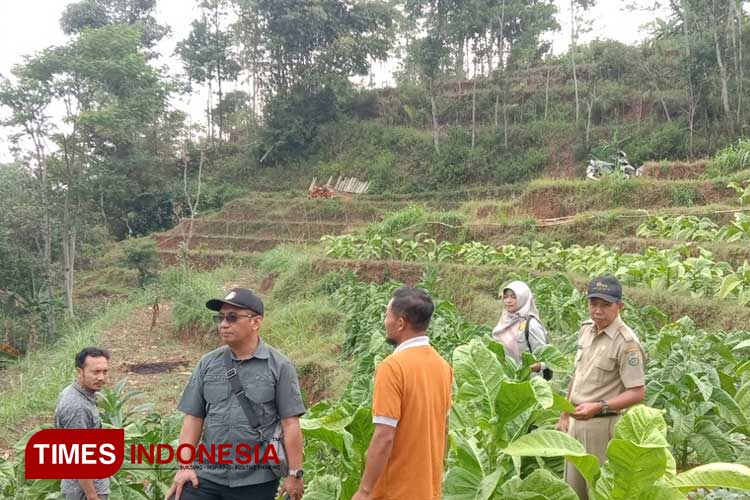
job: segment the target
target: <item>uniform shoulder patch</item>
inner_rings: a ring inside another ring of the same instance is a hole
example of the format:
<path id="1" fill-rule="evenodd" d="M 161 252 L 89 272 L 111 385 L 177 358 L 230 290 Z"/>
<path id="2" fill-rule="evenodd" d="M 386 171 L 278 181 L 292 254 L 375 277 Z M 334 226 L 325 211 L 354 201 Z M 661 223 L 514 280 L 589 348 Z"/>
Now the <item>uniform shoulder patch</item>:
<path id="1" fill-rule="evenodd" d="M 626 356 L 627 362 L 629 366 L 638 366 L 640 363 L 640 356 L 638 351 L 637 349 L 634 351 L 627 351 Z"/>

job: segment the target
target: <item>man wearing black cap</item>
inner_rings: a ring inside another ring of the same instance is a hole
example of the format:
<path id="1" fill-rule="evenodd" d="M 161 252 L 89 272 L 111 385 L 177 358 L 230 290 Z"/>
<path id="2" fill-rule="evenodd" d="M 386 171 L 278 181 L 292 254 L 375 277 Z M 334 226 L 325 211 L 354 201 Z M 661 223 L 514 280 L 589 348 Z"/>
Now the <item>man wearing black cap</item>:
<path id="1" fill-rule="evenodd" d="M 623 308 L 621 283 L 613 276 L 604 276 L 595 279 L 589 284 L 587 298 L 591 319 L 585 322 L 580 330 L 575 363 L 575 372 L 569 388 L 568 398 L 576 407 L 575 412 L 562 414 L 557 426 L 558 430 L 569 433 L 583 444 L 587 452 L 597 456 L 601 464 L 605 461 L 608 443 L 612 439 L 615 425 L 624 410 L 643 401 L 645 395 L 644 364 L 645 354 L 636 335 L 620 318 L 620 312 Z M 588 489 L 585 481 L 573 464 L 565 462 L 565 478 L 582 500 L 588 500 Z"/>
<path id="2" fill-rule="evenodd" d="M 215 317 L 221 339 L 225 345 L 205 355 L 199 362 L 182 396 L 178 408 L 185 413 L 178 443 L 197 447 L 200 441 L 207 449 L 231 445 L 229 456 L 221 457 L 230 464 L 200 463 L 197 456 L 192 466 L 181 466 L 166 497 L 177 500 L 229 500 L 238 499 L 271 500 L 275 499 L 279 483 L 278 475 L 282 475 L 281 495 L 288 494 L 291 500 L 299 500 L 303 493 L 303 443 L 299 418 L 305 411 L 300 392 L 297 373 L 290 360 L 263 342 L 258 333 L 264 316 L 263 301 L 251 290 L 235 288 L 223 299 L 214 299 L 207 302 L 206 308 L 219 312 Z M 267 452 L 271 442 L 277 450 L 283 443 L 288 463 L 288 473 L 276 474 L 272 468 L 277 465 Z M 247 447 L 238 455 L 238 445 L 249 447 L 249 456 L 260 462 L 259 457 L 268 457 L 265 463 L 247 462 Z M 267 437 L 278 433 L 279 424 L 284 433 L 277 444 Z M 190 449 L 182 449 L 183 460 L 190 460 Z M 259 453 L 254 456 L 255 445 L 261 446 Z"/>

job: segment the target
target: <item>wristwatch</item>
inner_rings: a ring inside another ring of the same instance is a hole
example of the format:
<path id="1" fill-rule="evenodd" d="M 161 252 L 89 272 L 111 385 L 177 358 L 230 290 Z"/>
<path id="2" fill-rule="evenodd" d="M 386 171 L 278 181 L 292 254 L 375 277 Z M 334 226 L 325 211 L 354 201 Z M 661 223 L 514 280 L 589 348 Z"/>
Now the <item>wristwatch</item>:
<path id="1" fill-rule="evenodd" d="M 599 414 L 601 415 L 605 415 L 609 413 L 609 406 L 607 401 L 605 400 L 600 400 L 599 402 L 603 405 Z"/>
<path id="2" fill-rule="evenodd" d="M 303 469 L 290 469 L 288 475 L 289 476 L 291 477 L 302 478 L 304 473 Z"/>

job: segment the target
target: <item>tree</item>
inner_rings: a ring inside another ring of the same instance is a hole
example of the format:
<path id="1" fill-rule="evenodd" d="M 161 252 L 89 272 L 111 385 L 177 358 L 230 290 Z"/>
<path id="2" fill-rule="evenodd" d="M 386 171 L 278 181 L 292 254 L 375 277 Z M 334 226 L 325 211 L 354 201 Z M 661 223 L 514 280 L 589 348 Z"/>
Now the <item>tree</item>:
<path id="1" fill-rule="evenodd" d="M 579 32 L 581 22 L 581 18 L 577 10 L 578 7 L 585 11 L 594 5 L 596 0 L 570 0 L 571 41 L 569 52 L 570 54 L 573 77 L 574 81 L 575 103 L 575 117 L 576 123 L 578 123 L 580 114 L 580 104 L 578 84 L 576 64 L 576 55 Z"/>
<path id="2" fill-rule="evenodd" d="M 241 69 L 236 59 L 233 32 L 224 26 L 223 20 L 226 16 L 225 8 L 228 3 L 224 0 L 202 0 L 200 4 L 201 12 L 201 18 L 192 22 L 192 29 L 187 39 L 178 44 L 176 51 L 183 61 L 187 73 L 191 81 L 208 84 L 209 96 L 206 107 L 207 129 L 212 142 L 214 138 L 213 125 L 211 118 L 213 87 L 213 83 L 217 82 L 218 108 L 223 111 L 222 101 L 223 95 L 222 85 L 224 81 L 232 81 L 236 79 Z M 218 117 L 218 137 L 223 140 L 225 114 L 220 113 Z"/>
<path id="3" fill-rule="evenodd" d="M 154 240 L 149 238 L 141 238 L 128 240 L 123 245 L 124 254 L 122 258 L 122 263 L 128 268 L 137 270 L 139 275 L 139 286 L 143 287 L 149 283 L 155 276 L 161 261 L 159 257 L 157 246 Z"/>
<path id="4" fill-rule="evenodd" d="M 336 116 L 336 93 L 351 87 L 348 77 L 355 75 L 367 75 L 372 61 L 385 59 L 393 43 L 397 12 L 383 0 L 374 0 L 366 2 L 351 2 L 347 0 L 232 0 L 239 13 L 234 29 L 242 43 L 240 59 L 253 76 L 253 82 L 261 82 L 264 94 L 261 98 L 253 91 L 253 101 L 263 100 L 265 123 L 264 140 L 259 155 L 262 161 L 281 157 L 285 154 L 298 154 L 306 149 L 321 123 Z"/>
<path id="5" fill-rule="evenodd" d="M 152 49 L 170 31 L 168 27 L 159 24 L 154 17 L 156 6 L 156 0 L 83 0 L 66 5 L 59 23 L 64 33 L 68 35 L 79 34 L 86 29 L 98 29 L 110 25 L 118 24 L 141 25 L 141 46 L 147 49 Z M 156 57 L 155 53 L 148 54 Z"/>
<path id="6" fill-rule="evenodd" d="M 420 76 L 426 84 L 428 88 L 430 99 L 432 121 L 433 141 L 436 153 L 440 154 L 439 139 L 439 127 L 437 119 L 437 109 L 435 97 L 435 83 L 440 73 L 440 68 L 447 56 L 447 50 L 443 39 L 438 34 L 428 34 L 428 36 L 416 42 L 412 48 L 412 55 L 415 65 L 418 69 Z"/>
<path id="7" fill-rule="evenodd" d="M 393 43 L 396 11 L 385 2 L 378 0 L 366 2 L 350 2 L 343 0 L 258 0 L 254 1 L 234 0 L 245 20 L 255 15 L 256 23 L 238 25 L 237 29 L 255 40 L 262 40 L 263 65 L 270 94 L 286 92 L 293 87 L 306 86 L 310 89 L 316 89 L 354 75 L 367 75 L 372 60 L 385 60 Z"/>
<path id="8" fill-rule="evenodd" d="M 65 110 L 62 122 L 56 125 L 50 136 L 58 149 L 48 160 L 51 173 L 54 177 L 56 195 L 60 198 L 63 266 L 67 309 L 72 314 L 76 253 L 78 236 L 87 216 L 92 216 L 92 201 L 104 196 L 103 191 L 96 189 L 98 182 L 112 173 L 111 159 L 117 157 L 118 147 L 133 144 L 144 127 L 154 123 L 164 108 L 165 91 L 156 72 L 147 64 L 146 57 L 140 50 L 142 31 L 138 26 L 109 25 L 102 28 L 85 30 L 75 39 L 64 46 L 50 48 L 30 60 L 19 71 L 23 78 L 39 82 Z"/>
<path id="9" fill-rule="evenodd" d="M 53 95 L 37 80 L 26 78 L 20 75 L 19 81 L 16 85 L 8 79 L 0 80 L 0 106 L 4 106 L 10 109 L 11 115 L 6 120 L 0 121 L 0 125 L 16 130 L 11 133 L 11 140 L 18 151 L 24 139 L 30 140 L 33 146 L 33 155 L 29 162 L 29 168 L 39 182 L 38 191 L 41 196 L 41 202 L 44 212 L 41 233 L 43 237 L 43 249 L 42 254 L 47 270 L 44 278 L 49 279 L 50 274 L 52 238 L 51 221 L 51 210 L 49 197 L 50 191 L 47 162 L 48 146 L 47 142 L 51 128 L 50 119 L 46 112 Z"/>
<path id="10" fill-rule="evenodd" d="M 44 246 L 42 230 L 44 224 L 43 209 L 39 203 L 40 195 L 36 178 L 28 169 L 19 164 L 0 165 L 0 263 L 0 289 L 11 291 L 24 295 L 32 292 L 31 285 L 34 281 L 41 282 L 48 278 L 43 258 Z"/>

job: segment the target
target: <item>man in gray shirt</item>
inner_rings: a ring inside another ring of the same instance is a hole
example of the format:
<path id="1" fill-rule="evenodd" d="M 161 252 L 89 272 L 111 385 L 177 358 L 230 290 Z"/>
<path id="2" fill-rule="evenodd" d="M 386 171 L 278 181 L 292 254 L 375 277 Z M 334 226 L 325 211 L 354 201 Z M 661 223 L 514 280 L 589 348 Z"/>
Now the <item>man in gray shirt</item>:
<path id="1" fill-rule="evenodd" d="M 194 449 L 202 445 L 207 448 L 231 445 L 226 464 L 200 462 L 196 455 L 192 465 L 181 465 L 166 499 L 179 500 L 232 500 L 237 499 L 274 500 L 280 481 L 271 469 L 274 465 L 256 460 L 249 464 L 239 462 L 238 445 L 254 447 L 263 443 L 259 429 L 267 435 L 280 422 L 283 429 L 283 441 L 289 468 L 288 475 L 282 478 L 281 494 L 287 494 L 293 500 L 299 500 L 303 493 L 303 443 L 299 417 L 305 412 L 296 371 L 291 361 L 262 340 L 258 334 L 265 313 L 262 300 L 251 290 L 235 288 L 223 299 L 207 301 L 206 307 L 219 313 L 215 317 L 221 339 L 225 345 L 207 354 L 200 360 L 189 381 L 178 406 L 185 414 L 179 438 L 179 446 L 188 445 Z M 229 376 L 239 379 L 238 386 L 247 398 L 259 424 L 250 423 L 237 394 L 233 393 Z M 191 459 L 188 449 L 179 450 L 181 463 Z M 263 457 L 266 452 L 260 451 L 258 456 Z M 267 451 L 267 443 L 262 448 Z"/>
<path id="2" fill-rule="evenodd" d="M 57 404 L 54 417 L 55 428 L 62 429 L 98 429 L 102 427 L 95 395 L 106 383 L 110 354 L 105 350 L 94 347 L 86 347 L 75 356 L 76 377 L 75 381 L 61 392 Z M 109 486 L 109 478 L 102 479 L 63 479 L 61 483 L 61 491 L 66 500 L 107 500 L 110 491 Z"/>

